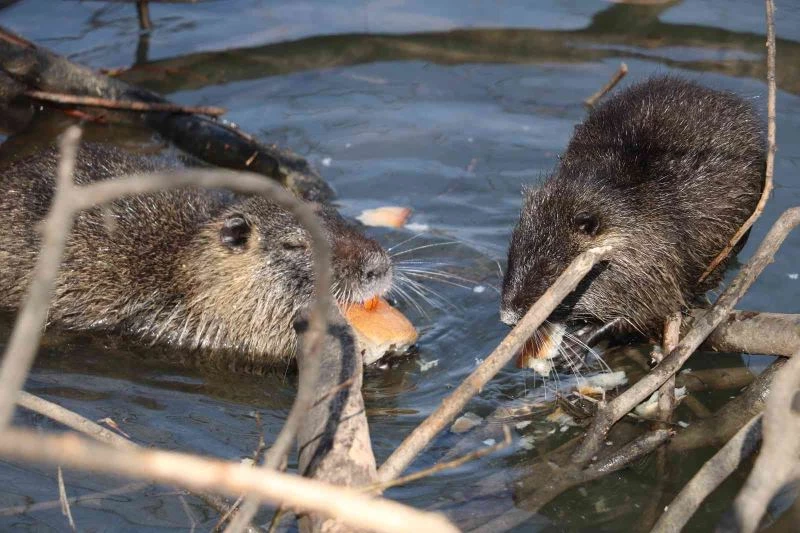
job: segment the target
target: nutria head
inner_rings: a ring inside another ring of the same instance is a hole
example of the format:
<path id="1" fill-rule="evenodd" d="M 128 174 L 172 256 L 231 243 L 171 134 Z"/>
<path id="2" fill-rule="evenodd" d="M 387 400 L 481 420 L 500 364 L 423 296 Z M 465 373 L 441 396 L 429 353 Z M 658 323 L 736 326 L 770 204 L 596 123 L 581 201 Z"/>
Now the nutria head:
<path id="1" fill-rule="evenodd" d="M 501 321 L 513 326 L 578 255 L 591 247 L 608 245 L 614 248 L 610 259 L 598 264 L 549 317 L 550 323 L 566 325 L 567 333 L 585 325 L 588 332 L 613 323 L 616 329 L 637 332 L 659 339 L 666 316 L 683 309 L 719 283 L 725 264 L 702 284 L 697 284 L 700 275 L 756 206 L 763 181 L 765 146 L 760 123 L 751 106 L 731 93 L 715 91 L 681 79 L 660 76 L 622 91 L 591 112 L 585 121 L 578 125 L 557 169 L 538 188 L 526 190 L 518 224 L 513 231 L 502 292 Z"/>
<path id="2" fill-rule="evenodd" d="M 205 225 L 186 249 L 178 277 L 184 297 L 186 312 L 193 324 L 185 330 L 196 338 L 193 343 L 196 348 L 224 348 L 244 354 L 253 362 L 293 356 L 297 340 L 293 325 L 301 310 L 311 302 L 313 290 L 313 256 L 309 234 L 288 211 L 263 198 L 253 197 L 232 205 Z M 392 285 L 393 268 L 389 256 L 377 242 L 365 236 L 332 208 L 318 206 L 316 210 L 332 248 L 332 290 L 334 298 L 340 305 L 364 301 L 389 291 Z"/>

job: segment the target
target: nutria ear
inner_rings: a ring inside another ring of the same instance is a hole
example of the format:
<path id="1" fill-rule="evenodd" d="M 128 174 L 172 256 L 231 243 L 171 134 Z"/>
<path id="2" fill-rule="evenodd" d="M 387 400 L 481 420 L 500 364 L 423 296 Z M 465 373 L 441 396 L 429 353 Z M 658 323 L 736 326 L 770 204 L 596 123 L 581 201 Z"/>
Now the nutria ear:
<path id="1" fill-rule="evenodd" d="M 600 228 L 600 219 L 595 215 L 588 212 L 580 212 L 575 217 L 574 222 L 576 230 L 588 236 L 595 236 L 598 232 Z"/>
<path id="2" fill-rule="evenodd" d="M 225 219 L 219 233 L 222 245 L 234 252 L 240 252 L 244 251 L 246 245 L 251 231 L 251 226 L 247 219 L 241 214 L 236 213 L 228 216 Z"/>

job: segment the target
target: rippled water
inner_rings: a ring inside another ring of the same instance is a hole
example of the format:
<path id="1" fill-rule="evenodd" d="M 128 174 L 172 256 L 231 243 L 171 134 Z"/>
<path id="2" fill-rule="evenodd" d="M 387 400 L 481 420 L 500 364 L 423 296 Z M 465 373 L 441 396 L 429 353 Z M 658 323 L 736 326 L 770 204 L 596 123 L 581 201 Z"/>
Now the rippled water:
<path id="1" fill-rule="evenodd" d="M 499 276 L 510 231 L 518 214 L 521 184 L 534 182 L 554 167 L 575 125 L 586 113 L 581 101 L 606 82 L 622 60 L 631 68 L 623 86 L 656 73 L 674 73 L 739 93 L 765 111 L 762 2 L 738 0 L 695 1 L 648 8 L 612 4 L 604 1 L 370 1 L 317 2 L 236 0 L 150 6 L 155 27 L 148 39 L 140 36 L 133 6 L 119 3 L 23 0 L 0 10 L 0 24 L 73 59 L 99 69 L 135 65 L 121 77 L 156 90 L 181 103 L 225 106 L 227 118 L 264 140 L 289 147 L 311 160 L 336 190 L 344 213 L 355 216 L 363 209 L 394 203 L 414 208 L 413 223 L 428 225 L 418 244 L 458 242 L 418 251 L 408 256 L 447 263 L 448 270 L 471 280 L 466 288 L 431 284 L 447 304 L 403 309 L 421 329 L 420 357 L 391 370 L 371 370 L 364 383 L 375 453 L 380 463 L 507 332 L 497 319 Z M 294 396 L 293 377 L 278 368 L 273 375 L 258 377 L 175 367 L 147 358 L 147 351 L 123 346 L 116 339 L 78 336 L 48 339 L 26 388 L 95 420 L 111 416 L 136 442 L 234 459 L 249 455 L 257 443 L 256 411 L 261 414 L 268 436 L 279 429 Z M 523 433 L 534 436 L 535 450 L 520 447 L 387 493 L 418 507 L 445 509 L 462 527 L 473 527 L 514 508 L 507 479 L 544 451 L 580 431 L 561 432 L 543 418 L 550 408 L 541 408 Z M 782 210 L 800 203 L 800 7 L 779 0 L 778 149 L 775 194 L 741 257 L 747 258 Z M 518 528 L 522 531 L 556 528 L 620 531 L 635 527 L 655 483 L 653 465 L 647 462 L 581 489 L 570 491 Z M 198 501 L 167 487 L 151 487 L 74 505 L 73 513 L 80 530 L 153 530 L 212 526 L 218 518 Z M 794 234 L 740 305 L 744 309 L 799 312 L 800 234 Z M 5 464 L 0 467 L 0 507 L 13 507 L 57 498 L 53 469 Z M 508 367 L 468 408 L 483 416 L 541 385 L 533 376 Z M 2 529 L 64 530 L 67 524 L 57 508 L 22 513 L 0 510 Z M 70 497 L 120 487 L 128 482 L 67 471 L 66 480 Z M 705 506 L 691 528 L 702 531 L 714 523 L 736 487 L 736 479 Z M 680 487 L 710 451 L 678 458 L 667 491 Z M 461 439 L 445 433 L 412 466 L 417 469 L 437 462 Z M 125 137 L 129 146 L 155 144 L 147 132 L 97 127 L 87 135 Z M 751 358 L 695 358 L 691 366 L 763 364 Z M 413 236 L 413 232 L 397 230 L 373 232 L 387 247 Z M 51 429 L 51 422 L 21 411 L 17 421 Z M 732 393 L 700 396 L 714 408 Z M 422 362 L 439 362 L 423 372 Z"/>

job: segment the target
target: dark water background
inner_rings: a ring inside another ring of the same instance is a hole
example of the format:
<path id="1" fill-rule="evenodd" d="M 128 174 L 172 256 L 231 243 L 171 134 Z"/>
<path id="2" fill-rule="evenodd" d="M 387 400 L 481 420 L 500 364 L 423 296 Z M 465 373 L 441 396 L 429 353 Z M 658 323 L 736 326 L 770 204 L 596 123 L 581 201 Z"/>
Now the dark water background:
<path id="1" fill-rule="evenodd" d="M 134 6 L 119 3 L 22 0 L 0 11 L 0 24 L 75 61 L 99 68 L 135 66 L 121 77 L 160 92 L 179 103 L 225 106 L 228 118 L 265 141 L 289 147 L 311 160 L 334 187 L 345 214 L 387 204 L 412 206 L 413 222 L 429 226 L 419 244 L 459 241 L 408 255 L 448 263 L 451 271 L 487 288 L 482 292 L 439 284 L 430 286 L 451 302 L 450 307 L 403 308 L 422 331 L 419 360 L 366 376 L 365 393 L 375 453 L 380 463 L 507 332 L 497 319 L 499 275 L 510 231 L 518 214 L 521 184 L 534 182 L 554 166 L 574 127 L 586 114 L 581 101 L 606 82 L 622 60 L 631 68 L 623 86 L 654 74 L 676 74 L 741 94 L 766 115 L 763 2 L 755 0 L 695 0 L 658 7 L 622 6 L 599 0 L 485 1 L 450 2 L 386 0 L 329 2 L 232 0 L 150 6 L 155 26 L 149 38 L 140 36 Z M 147 349 L 129 349 L 108 338 L 49 336 L 26 388 L 95 420 L 110 417 L 138 443 L 235 459 L 251 454 L 257 442 L 256 412 L 260 413 L 268 436 L 276 434 L 295 395 L 292 377 L 279 368 L 273 375 L 257 377 L 174 367 L 147 357 Z M 445 509 L 462 528 L 474 527 L 514 507 L 509 484 L 490 480 L 520 473 L 526 463 L 580 430 L 562 431 L 544 420 L 545 408 L 522 433 L 533 438 L 533 451 L 516 446 L 509 451 L 389 492 L 391 497 L 418 507 Z M 748 258 L 777 215 L 800 200 L 800 4 L 778 0 L 778 142 L 774 195 L 740 258 Z M 653 464 L 645 463 L 562 496 L 518 530 L 627 531 L 636 528 L 655 483 Z M 149 487 L 72 506 L 79 530 L 157 531 L 178 528 L 208 530 L 218 518 L 200 502 L 169 487 Z M 788 238 L 777 257 L 741 303 L 741 308 L 779 312 L 800 312 L 800 232 Z M 57 499 L 54 469 L 0 464 L 0 508 Z M 533 376 L 508 367 L 473 401 L 468 410 L 484 415 L 542 385 Z M 65 531 L 68 525 L 57 508 L 16 513 L 0 510 L 0 530 Z M 70 497 L 117 488 L 128 481 L 65 471 Z M 736 478 L 705 504 L 690 529 L 706 531 L 724 509 L 741 478 Z M 667 493 L 673 495 L 713 449 L 673 458 Z M 128 146 L 158 146 L 148 132 L 97 127 L 87 136 L 124 138 Z M 460 438 L 445 433 L 412 466 L 417 469 L 437 462 Z M 763 366 L 763 357 L 700 357 L 689 366 Z M 373 231 L 387 247 L 410 237 L 412 231 Z M 49 421 L 20 411 L 16 421 L 56 430 Z M 700 396 L 714 409 L 736 391 Z M 420 364 L 436 360 L 438 365 L 423 371 Z M 0 321 L 6 339 L 9 320 Z"/>

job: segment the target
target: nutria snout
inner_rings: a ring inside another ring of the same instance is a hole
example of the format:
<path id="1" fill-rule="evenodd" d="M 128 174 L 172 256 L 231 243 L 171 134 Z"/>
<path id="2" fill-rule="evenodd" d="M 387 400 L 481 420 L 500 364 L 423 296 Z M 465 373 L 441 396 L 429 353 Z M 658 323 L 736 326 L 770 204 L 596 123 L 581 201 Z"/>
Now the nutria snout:
<path id="1" fill-rule="evenodd" d="M 578 254 L 595 245 L 613 245 L 613 257 L 595 268 L 572 295 L 555 310 L 549 321 L 573 327 L 585 323 L 595 328 L 613 322 L 618 331 L 630 330 L 658 339 L 666 316 L 685 308 L 720 282 L 725 265 L 721 265 L 704 283 L 697 283 L 703 271 L 756 207 L 762 188 L 765 165 L 765 142 L 761 124 L 750 104 L 730 93 L 713 90 L 688 81 L 661 76 L 630 87 L 598 106 L 576 130 L 557 168 L 539 187 L 525 190 L 520 219 L 512 234 L 502 292 L 501 320 L 513 326 Z"/>
<path id="2" fill-rule="evenodd" d="M 103 209 L 93 209 L 79 214 L 68 242 L 48 322 L 72 329 L 100 329 L 131 333 L 151 343 L 164 343 L 191 351 L 201 350 L 207 358 L 246 363 L 249 368 L 281 361 L 294 355 L 297 339 L 292 323 L 312 298 L 313 265 L 309 234 L 289 212 L 265 198 L 240 196 L 225 191 L 184 188 L 117 200 Z M 58 154 L 53 149 L 13 162 L 0 173 L 0 307 L 16 308 L 23 298 L 40 245 L 37 223 L 45 216 L 52 199 Z M 329 207 L 315 207 L 332 248 L 333 296 L 341 304 L 361 302 L 391 290 L 393 265 L 384 249 Z M 79 152 L 74 181 L 86 183 L 132 173 L 158 170 L 165 164 L 98 144 L 85 144 Z"/>

